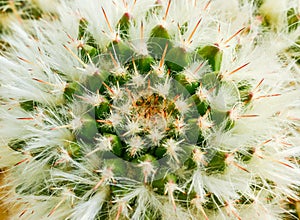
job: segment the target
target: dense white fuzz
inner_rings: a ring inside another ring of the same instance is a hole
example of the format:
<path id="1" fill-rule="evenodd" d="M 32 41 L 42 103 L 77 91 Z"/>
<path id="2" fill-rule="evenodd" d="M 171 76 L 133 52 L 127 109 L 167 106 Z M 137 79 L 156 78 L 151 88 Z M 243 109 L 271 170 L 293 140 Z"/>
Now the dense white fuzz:
<path id="1" fill-rule="evenodd" d="M 164 131 L 160 131 L 162 130 L 155 128 L 157 129 L 154 129 L 150 130 L 148 135 L 147 135 L 148 137 L 155 146 L 157 146 L 160 142 L 164 136 Z"/>
<path id="2" fill-rule="evenodd" d="M 91 154 L 99 150 L 100 151 L 110 151 L 112 148 L 111 140 L 112 141 L 110 137 L 100 136 L 96 138 L 97 143 L 96 146 L 95 150 L 94 150 L 88 154 Z"/>
<path id="3" fill-rule="evenodd" d="M 128 149 L 128 150 L 132 156 L 134 156 L 140 152 L 143 148 L 144 142 L 140 136 L 133 136 L 133 138 L 132 136 L 128 142 L 129 147 L 130 146 Z"/>
<path id="4" fill-rule="evenodd" d="M 0 88 L 1 93 L 7 100 L 13 97 L 22 100 L 34 100 L 38 102 L 45 103 L 51 103 L 56 104 L 62 102 L 63 97 L 62 97 L 65 86 L 65 84 L 58 75 L 54 74 L 52 70 L 51 71 L 48 65 L 44 65 L 43 61 L 34 64 L 33 61 L 26 60 L 27 58 L 23 57 L 19 57 L 19 59 L 14 61 L 10 61 L 5 58 L 1 57 L 0 64 L 4 66 L 4 68 L 1 68 L 1 75 L 0 80 L 2 84 Z M 8 76 L 10 78 L 7 82 Z M 23 36 L 26 38 L 29 36 Z M 32 58 L 36 59 L 37 57 Z M 17 54 L 14 56 L 18 56 Z M 37 56 L 37 54 L 33 56 Z"/>
<path id="5" fill-rule="evenodd" d="M 227 84 L 223 84 L 218 90 L 219 91 L 212 91 L 208 97 L 208 100 L 212 107 L 214 109 L 225 112 L 230 110 L 239 100 L 239 93 L 237 89 L 233 83 L 225 83 Z"/>
<path id="6" fill-rule="evenodd" d="M 20 153 L 14 151 L 10 148 L 5 143 L 1 143 L 0 146 L 0 155 L 7 155 L 5 156 L 0 156 L 0 168 L 4 168 L 7 167 L 12 166 L 21 161 L 24 159 L 24 156 Z"/>
<path id="7" fill-rule="evenodd" d="M 141 167 L 143 172 L 144 178 L 144 183 L 147 183 L 148 179 L 153 179 L 153 175 L 155 174 L 155 170 L 153 165 L 152 165 L 151 161 L 143 161 L 138 164 L 138 167 Z"/>
<path id="8" fill-rule="evenodd" d="M 202 77 L 205 73 L 209 72 L 210 68 L 208 66 L 205 62 L 193 62 L 189 67 L 185 69 L 183 73 L 185 76 L 187 81 L 190 83 L 198 82 Z"/>
<path id="9" fill-rule="evenodd" d="M 155 219 L 203 219 L 207 220 L 236 219 L 282 219 L 286 216 L 295 217 L 299 201 L 300 171 L 299 161 L 300 155 L 300 117 L 299 16 L 300 4 L 299 0 L 226 0 L 203 1 L 193 0 L 92 0 L 85 2 L 81 0 L 29 0 L 0 2 L 0 20 L 4 10 L 8 19 L 0 23 L 0 169 L 7 171 L 5 186 L 9 188 L 7 204 L 14 204 L 18 209 L 12 219 L 65 219 L 76 220 L 113 219 L 117 220 L 130 219 L 136 220 Z M 41 9 L 36 16 L 30 7 Z"/>
<path id="10" fill-rule="evenodd" d="M 189 111 L 189 107 L 190 107 L 186 100 L 183 100 L 183 98 L 178 98 L 174 103 L 179 112 L 183 115 L 187 113 Z"/>
<path id="11" fill-rule="evenodd" d="M 250 190 L 249 188 L 249 184 L 251 180 L 248 175 L 244 177 L 242 172 L 238 171 L 239 172 L 228 173 L 229 175 L 225 177 L 225 176 L 218 175 L 206 176 L 203 177 L 203 181 L 208 191 L 214 193 L 219 200 L 220 201 L 229 201 L 233 199 L 238 199 L 240 195 L 238 194 L 239 190 L 240 192 L 244 192 Z M 217 185 L 221 186 L 223 187 L 216 187 Z"/>
<path id="12" fill-rule="evenodd" d="M 33 2 L 31 3 L 35 4 L 45 12 L 55 13 L 57 9 L 59 1 L 57 0 L 29 0 L 29 2 Z"/>
<path id="13" fill-rule="evenodd" d="M 162 97 L 167 98 L 171 87 L 171 80 L 167 77 L 165 81 L 166 82 L 156 84 L 154 88 L 154 91 L 157 91 L 159 95 L 164 96 Z"/>
<path id="14" fill-rule="evenodd" d="M 127 132 L 123 134 L 124 136 L 129 135 L 133 135 L 141 131 L 142 131 L 142 129 L 138 121 L 129 121 L 129 118 L 127 124 L 126 128 Z"/>
<path id="15" fill-rule="evenodd" d="M 285 27 L 286 21 L 285 13 L 287 9 L 287 3 L 288 2 L 275 0 L 276 1 L 265 0 L 260 9 L 260 11 L 266 18 L 270 23 L 274 29 L 280 30 Z"/>
<path id="16" fill-rule="evenodd" d="M 132 86 L 139 88 L 140 87 L 145 85 L 146 81 L 146 77 L 138 73 L 134 73 L 136 74 L 132 77 Z"/>
<path id="17" fill-rule="evenodd" d="M 208 114 L 203 115 L 205 116 L 199 116 L 197 123 L 197 124 L 202 132 L 203 132 L 203 136 L 204 135 L 208 132 L 209 133 L 210 128 L 212 128 L 214 124 L 212 120 L 210 119 Z"/>
<path id="18" fill-rule="evenodd" d="M 84 102 L 90 105 L 94 106 L 98 106 L 105 101 L 104 97 L 103 96 L 99 94 L 99 90 L 97 91 L 96 92 L 96 93 L 89 92 L 89 91 L 84 96 L 80 96 L 78 95 L 76 96 Z"/>
<path id="19" fill-rule="evenodd" d="M 88 30 L 94 37 L 99 45 L 103 47 L 107 46 L 111 40 L 116 41 L 120 41 L 120 30 L 119 21 L 123 16 L 127 16 L 128 19 L 135 18 L 143 18 L 145 14 L 150 7 L 154 5 L 154 0 L 138 1 L 132 1 L 125 3 L 125 1 L 118 0 L 116 1 L 106 1 L 94 0 L 88 4 L 84 4 L 83 6 L 79 0 L 71 7 L 79 11 L 79 16 L 86 19 L 88 24 Z"/>
<path id="20" fill-rule="evenodd" d="M 176 141 L 172 139 L 168 139 L 166 143 L 163 144 L 163 147 L 165 147 L 167 151 L 166 154 L 170 157 L 170 161 L 174 161 L 178 164 L 180 163 L 179 158 L 180 151 L 183 151 L 180 145 L 184 140 Z"/>
<path id="21" fill-rule="evenodd" d="M 191 185 L 189 191 L 190 191 L 194 190 L 197 194 L 198 199 L 202 202 L 201 203 L 205 201 L 205 197 L 206 193 L 204 186 L 203 175 L 201 172 L 202 171 L 198 171 L 194 173 L 192 178 Z"/>
<path id="22" fill-rule="evenodd" d="M 107 189 L 103 188 L 105 189 L 103 189 L 95 194 L 96 195 L 90 196 L 88 197 L 86 201 L 81 201 L 78 205 L 74 207 L 74 212 L 70 215 L 71 219 L 77 220 L 84 219 L 90 220 L 95 219 L 96 215 L 97 217 L 98 212 L 102 207 L 105 201 L 107 194 Z"/>
<path id="23" fill-rule="evenodd" d="M 157 212 L 162 206 L 161 202 L 158 197 L 155 196 L 154 192 L 148 190 L 145 186 L 141 186 L 137 185 L 135 188 L 128 193 L 122 198 L 120 200 L 128 202 L 132 200 L 132 199 L 136 199 L 137 201 L 137 206 L 134 211 L 132 217 L 131 215 L 131 219 L 137 220 L 145 218 L 147 214 L 146 212 L 150 210 L 153 210 L 153 212 L 159 214 Z"/>
<path id="24" fill-rule="evenodd" d="M 10 139 L 15 139 L 21 136 L 28 135 L 29 133 L 26 127 L 34 126 L 35 122 L 33 116 L 29 113 L 20 108 L 18 104 L 16 105 L 18 106 L 13 106 L 9 108 L 7 107 L 1 107 L 0 112 L 1 112 L 0 131 L 1 141 L 4 143 L 8 143 Z M 8 130 L 6 126 L 4 125 L 10 124 L 11 126 Z"/>

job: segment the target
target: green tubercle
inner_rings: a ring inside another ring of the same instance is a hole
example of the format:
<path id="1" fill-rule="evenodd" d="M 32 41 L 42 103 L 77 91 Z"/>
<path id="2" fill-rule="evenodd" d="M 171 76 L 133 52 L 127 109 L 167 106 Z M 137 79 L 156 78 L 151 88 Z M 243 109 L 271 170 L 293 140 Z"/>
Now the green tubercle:
<path id="1" fill-rule="evenodd" d="M 202 59 L 207 60 L 211 67 L 213 71 L 218 72 L 220 71 L 222 60 L 223 52 L 215 45 L 207 45 L 209 46 L 205 46 L 198 49 L 197 53 Z"/>
<path id="2" fill-rule="evenodd" d="M 168 44 L 168 51 L 170 47 L 171 48 L 170 36 L 167 30 L 161 25 L 157 25 L 157 26 L 153 28 L 151 32 L 149 41 L 148 42 L 150 54 L 156 59 L 161 59 L 163 52 L 167 44 Z"/>
<path id="3" fill-rule="evenodd" d="M 180 47 L 172 47 L 168 52 L 166 56 L 166 60 L 165 63 L 168 68 L 172 71 L 177 72 L 182 71 L 188 64 L 189 59 L 189 55 L 185 49 Z"/>

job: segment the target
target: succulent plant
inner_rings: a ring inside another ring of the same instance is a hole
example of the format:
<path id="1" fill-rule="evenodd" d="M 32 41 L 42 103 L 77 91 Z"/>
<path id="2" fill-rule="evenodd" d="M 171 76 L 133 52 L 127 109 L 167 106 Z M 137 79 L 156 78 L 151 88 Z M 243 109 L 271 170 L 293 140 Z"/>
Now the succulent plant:
<path id="1" fill-rule="evenodd" d="M 299 139 L 299 18 L 297 1 L 290 1 L 285 4 L 275 1 L 273 9 L 269 1 L 245 1 L 231 0 L 225 3 L 220 0 L 210 1 L 176 0 L 163 1 L 145 0 L 89 1 L 72 0 L 59 2 L 51 9 L 52 17 L 27 21 L 26 25 L 21 22 L 11 22 L 8 26 L 10 31 L 2 36 L 7 46 L 0 58 L 0 113 L 1 156 L 0 166 L 8 172 L 6 181 L 11 195 L 6 198 L 7 204 L 18 204 L 15 217 L 31 219 L 76 219 L 80 220 L 111 219 L 297 219 L 296 210 L 300 196 Z M 47 8 L 47 3 L 39 2 L 41 8 Z"/>
<path id="2" fill-rule="evenodd" d="M 12 22 L 20 23 L 25 27 L 27 22 L 29 20 L 39 19 L 43 17 L 55 17 L 55 6 L 57 2 L 56 0 L 43 1 L 39 0 L 1 0 L 0 3 L 0 55 L 6 50 L 7 44 L 2 37 L 3 34 L 8 31 L 9 27 Z"/>
<path id="3" fill-rule="evenodd" d="M 32 19 L 36 19 L 42 16 L 42 12 L 43 12 L 42 8 L 39 6 L 38 1 L 31 0 L 27 1 L 21 0 L 2 0 L 0 3 L 0 18 L 1 18 L 0 22 L 1 28 L 6 27 L 6 26 L 9 22 L 9 20 L 17 20 L 18 22 L 22 22 L 25 20 Z"/>

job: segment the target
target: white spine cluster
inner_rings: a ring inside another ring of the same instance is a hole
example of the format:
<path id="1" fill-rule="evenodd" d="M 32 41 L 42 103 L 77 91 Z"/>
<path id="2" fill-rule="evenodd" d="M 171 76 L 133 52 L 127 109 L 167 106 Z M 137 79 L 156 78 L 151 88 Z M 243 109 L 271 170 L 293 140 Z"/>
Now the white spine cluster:
<path id="1" fill-rule="evenodd" d="M 300 50 L 299 1 L 239 0 L 222 1 L 172 0 L 118 0 L 112 1 L 90 0 L 49 1 L 31 0 L 45 14 L 40 18 L 25 20 L 18 10 L 13 11 L 17 19 L 10 22 L 6 33 L 0 33 L 0 44 L 6 45 L 0 57 L 0 168 L 8 172 L 7 182 L 11 195 L 5 200 L 9 204 L 16 204 L 18 210 L 12 218 L 29 219 L 72 219 L 76 220 L 111 219 L 211 219 L 297 219 L 296 206 L 300 199 L 300 141 L 299 137 L 300 91 L 300 73 L 299 64 Z"/>

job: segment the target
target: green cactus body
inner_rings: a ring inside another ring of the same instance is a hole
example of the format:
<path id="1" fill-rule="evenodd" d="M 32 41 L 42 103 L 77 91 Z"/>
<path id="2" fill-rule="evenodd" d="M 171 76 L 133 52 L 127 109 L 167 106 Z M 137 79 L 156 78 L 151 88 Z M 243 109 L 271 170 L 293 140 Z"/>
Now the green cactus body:
<path id="1" fill-rule="evenodd" d="M 260 218 L 260 210 L 264 210 L 261 219 L 281 219 L 279 200 L 288 198 L 299 199 L 299 168 L 295 158 L 299 157 L 299 151 L 291 145 L 297 142 L 296 128 L 299 123 L 295 118 L 297 102 L 287 105 L 297 88 L 287 89 L 287 85 L 292 84 L 297 68 L 298 55 L 292 58 L 294 63 L 287 67 L 279 62 L 269 67 L 270 61 L 277 62 L 279 55 L 286 55 L 291 47 L 266 57 L 266 64 L 257 56 L 266 51 L 264 45 L 272 35 L 263 38 L 264 32 L 255 33 L 265 28 L 263 24 L 250 23 L 256 27 L 246 32 L 235 19 L 224 30 L 219 26 L 226 25 L 228 13 L 223 14 L 216 7 L 218 1 L 210 4 L 170 1 L 166 3 L 159 1 L 109 1 L 101 3 L 95 0 L 82 8 L 77 7 L 83 3 L 73 0 L 65 4 L 59 3 L 58 18 L 44 22 L 51 28 L 58 31 L 57 39 L 43 32 L 41 22 L 32 22 L 30 31 L 14 29 L 6 38 L 12 47 L 5 56 L 1 56 L 0 64 L 5 67 L 0 76 L 1 108 L 0 131 L 13 159 L 14 154 L 25 158 L 11 167 L 11 189 L 25 207 L 18 215 L 33 219 L 81 219 L 85 220 L 102 219 L 235 219 Z M 235 1 L 241 10 L 249 6 L 256 8 L 243 25 L 249 25 L 253 15 L 259 13 L 260 1 Z M 295 9 L 288 9 L 288 33 L 299 30 Z M 192 16 L 198 23 L 178 15 L 194 11 L 193 7 L 197 9 Z M 13 132 L 6 132 L 1 127 L 15 126 Z M 99 9 L 103 11 L 104 17 L 93 13 Z M 11 77 L 12 81 L 5 86 L 5 77 Z M 200 11 L 203 21 L 194 15 Z M 285 103 L 280 107 L 272 99 Z M 142 39 L 134 39 L 137 31 Z M 216 22 L 220 15 L 225 21 Z M 262 65 L 267 65 L 267 70 L 262 71 Z M 296 211 L 283 210 L 295 215 Z M 186 10 L 186 4 L 194 4 Z M 237 12 L 237 17 L 241 19 L 241 13 Z M 69 25 L 65 18 L 72 20 Z M 21 38 L 14 32 L 23 34 Z M 296 203 L 289 207 L 296 208 Z M 287 75 L 283 80 L 282 73 Z"/>

